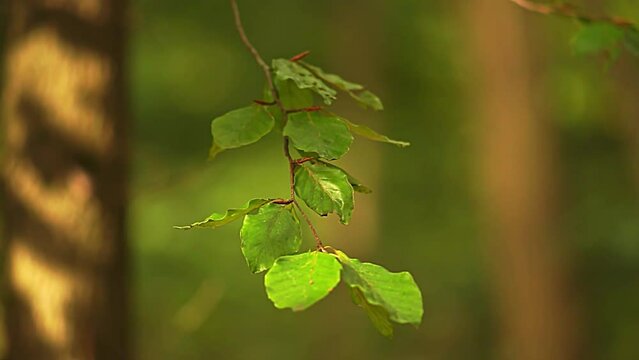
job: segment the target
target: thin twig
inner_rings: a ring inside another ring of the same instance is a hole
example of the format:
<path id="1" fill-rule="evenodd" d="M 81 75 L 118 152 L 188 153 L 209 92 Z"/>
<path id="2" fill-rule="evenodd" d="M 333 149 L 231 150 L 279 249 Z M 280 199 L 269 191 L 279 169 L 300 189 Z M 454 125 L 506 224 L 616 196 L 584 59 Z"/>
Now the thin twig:
<path id="1" fill-rule="evenodd" d="M 276 199 L 272 201 L 270 201 L 274 204 L 284 205 L 288 205 L 292 203 L 294 201 L 291 199 Z"/>
<path id="2" fill-rule="evenodd" d="M 240 13 L 236 0 L 230 0 L 234 15 L 236 28 L 242 41 L 263 71 L 272 96 L 274 101 L 278 106 L 281 111 L 284 125 L 286 123 L 288 111 L 285 109 L 273 80 L 270 67 L 264 60 L 257 49 L 252 44 L 248 38 L 242 24 Z M 289 139 L 285 135 L 283 147 L 284 153 L 289 163 L 290 183 L 290 199 L 295 200 L 294 183 L 294 176 L 295 164 L 290 154 L 289 145 Z"/>
<path id="3" fill-rule="evenodd" d="M 307 50 L 290 58 L 289 60 L 293 62 L 296 62 L 301 60 L 308 56 L 310 53 L 311 52 Z"/>
<path id="4" fill-rule="evenodd" d="M 279 95 L 272 78 L 270 66 L 266 63 L 257 50 L 252 44 L 248 38 L 243 27 L 239 10 L 236 0 L 231 0 L 231 5 L 233 10 L 236 28 L 239 34 L 242 41 L 254 58 L 258 64 L 262 69 L 267 80 L 268 85 L 272 95 L 274 99 L 283 110 L 283 107 L 279 99 Z"/>
<path id="5" fill-rule="evenodd" d="M 234 15 L 236 28 L 242 41 L 263 71 L 274 102 L 281 110 L 283 126 L 286 124 L 288 118 L 287 114 L 291 111 L 285 108 L 282 102 L 278 91 L 273 80 L 270 66 L 264 60 L 256 48 L 252 44 L 248 38 L 242 24 L 240 13 L 236 0 L 230 0 Z M 283 150 L 289 164 L 290 190 L 290 199 L 284 200 L 284 199 L 273 201 L 276 203 L 289 204 L 294 203 L 302 214 L 305 219 L 315 238 L 318 250 L 324 251 L 323 245 L 314 227 L 305 213 L 298 204 L 295 198 L 295 178 L 294 174 L 297 163 L 291 156 L 289 146 L 289 138 L 284 135 L 283 144 Z M 307 51 L 296 56 L 300 59 L 308 55 Z M 254 102 L 261 104 L 268 105 L 268 102 L 258 101 Z M 309 108 L 304 111 L 312 111 Z"/>
<path id="6" fill-rule="evenodd" d="M 306 162 L 312 161 L 316 159 L 312 157 L 304 157 L 302 158 L 301 158 L 294 160 L 297 165 L 300 165 Z"/>
<path id="7" fill-rule="evenodd" d="M 528 0 L 510 0 L 511 2 L 528 11 L 545 15 L 553 15 L 575 19 L 586 22 L 607 22 L 617 26 L 625 27 L 634 26 L 632 22 L 622 18 L 605 16 L 599 17 L 584 15 L 577 12 L 575 8 L 569 4 L 562 4 L 554 5 L 538 3 Z"/>
<path id="8" fill-rule="evenodd" d="M 302 108 L 290 109 L 286 110 L 286 113 L 289 114 L 303 112 L 315 112 L 323 110 L 323 107 L 321 106 L 311 106 L 309 107 Z"/>
<path id="9" fill-rule="evenodd" d="M 295 175 L 294 177 L 296 162 L 292 157 L 290 153 L 289 146 L 289 139 L 286 135 L 283 142 L 284 152 L 289 164 L 289 175 L 290 195 L 290 199 L 295 201 L 295 191 L 294 187 L 295 183 Z"/>
<path id="10" fill-rule="evenodd" d="M 325 252 L 324 246 L 320 239 L 316 230 L 309 218 L 297 201 L 293 201 L 294 204 L 300 212 L 311 230 L 316 242 L 316 248 L 321 251 Z"/>

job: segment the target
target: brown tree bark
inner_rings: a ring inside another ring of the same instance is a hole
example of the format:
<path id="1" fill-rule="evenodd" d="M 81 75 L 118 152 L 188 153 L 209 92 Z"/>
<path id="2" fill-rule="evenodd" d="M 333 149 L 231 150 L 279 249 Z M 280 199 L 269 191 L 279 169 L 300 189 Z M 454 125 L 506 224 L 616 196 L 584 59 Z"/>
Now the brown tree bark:
<path id="1" fill-rule="evenodd" d="M 125 0 L 12 0 L 9 4 L 9 28 L 6 64 L 6 85 L 4 93 L 5 155 L 3 170 L 6 263 L 8 359 L 128 359 L 126 278 L 127 258 L 125 229 L 127 144 L 126 140 L 127 114 L 124 66 L 125 44 Z"/>
<path id="2" fill-rule="evenodd" d="M 542 94 L 536 91 L 537 72 L 533 70 L 534 52 L 530 50 L 524 12 L 507 1 L 481 1 L 468 2 L 470 33 L 474 55 L 473 65 L 479 80 L 473 88 L 476 105 L 472 116 L 478 123 L 478 145 L 477 154 L 478 172 L 481 183 L 481 202 L 485 214 L 486 230 L 486 256 L 493 273 L 497 312 L 500 316 L 501 356 L 506 360 L 579 359 L 574 307 L 567 290 L 567 272 L 566 259 L 561 255 L 560 238 L 557 228 L 556 173 L 553 161 L 553 128 L 536 101 Z"/>

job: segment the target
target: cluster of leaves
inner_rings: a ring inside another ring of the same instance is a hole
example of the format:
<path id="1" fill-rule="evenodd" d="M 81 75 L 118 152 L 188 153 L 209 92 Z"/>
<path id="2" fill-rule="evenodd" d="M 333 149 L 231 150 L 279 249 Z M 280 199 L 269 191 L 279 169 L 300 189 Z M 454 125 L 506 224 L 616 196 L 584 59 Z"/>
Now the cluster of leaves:
<path id="1" fill-rule="evenodd" d="M 639 56 L 639 31 L 636 27 L 629 24 L 618 24 L 606 21 L 588 21 L 583 23 L 573 39 L 572 44 L 573 49 L 576 54 L 585 55 L 589 55 L 601 53 L 605 53 L 611 61 L 617 59 L 623 48 L 635 56 Z"/>
<path id="2" fill-rule="evenodd" d="M 383 105 L 379 98 L 359 84 L 353 83 L 300 60 L 274 59 L 269 70 L 272 78 L 264 99 L 214 119 L 211 127 L 213 139 L 209 157 L 214 157 L 223 151 L 255 143 L 274 129 L 281 132 L 291 167 L 292 199 L 253 199 L 241 208 L 231 209 L 222 214 L 215 213 L 203 220 L 178 229 L 215 228 L 243 218 L 240 234 L 242 252 L 251 271 L 257 273 L 268 271 L 264 279 L 267 294 L 277 308 L 289 308 L 295 311 L 306 309 L 326 296 L 343 280 L 350 289 L 354 303 L 364 309 L 377 329 L 385 336 L 393 336 L 393 323 L 419 325 L 423 314 L 421 292 L 408 272 L 393 273 L 380 266 L 350 258 L 342 252 L 319 242 L 313 251 L 300 252 L 302 235 L 298 212 L 308 221 L 296 198 L 300 199 L 312 210 L 323 217 L 334 212 L 342 224 L 348 224 L 354 210 L 354 192 L 368 193 L 372 192 L 343 169 L 330 162 L 347 154 L 354 139 L 353 134 L 402 147 L 409 146 L 406 142 L 393 140 L 365 126 L 353 123 L 326 110 L 336 99 L 338 90 L 343 91 L 364 107 L 373 110 L 383 110 Z M 289 144 L 300 155 L 296 160 L 290 155 Z M 324 105 L 318 107 L 315 100 L 321 100 Z"/>
<path id="3" fill-rule="evenodd" d="M 630 21 L 616 17 L 603 16 L 599 17 L 582 14 L 574 5 L 563 1 L 543 2 L 525 0 L 509 0 L 523 9 L 545 15 L 553 15 L 574 20 L 581 26 L 572 40 L 573 51 L 579 55 L 605 54 L 609 64 L 618 58 L 624 48 L 633 55 L 639 56 L 639 27 Z"/>

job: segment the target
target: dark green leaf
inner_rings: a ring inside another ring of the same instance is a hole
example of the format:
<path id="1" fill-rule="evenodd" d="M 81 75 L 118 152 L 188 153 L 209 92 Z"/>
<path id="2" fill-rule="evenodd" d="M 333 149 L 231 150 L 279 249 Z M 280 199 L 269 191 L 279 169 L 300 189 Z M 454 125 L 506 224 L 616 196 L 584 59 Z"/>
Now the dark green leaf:
<path id="1" fill-rule="evenodd" d="M 412 324 L 416 326 L 421 323 L 423 312 L 422 295 L 412 276 L 407 272 L 393 273 L 378 265 L 369 263 L 363 263 L 356 259 L 350 259 L 343 252 L 337 251 L 339 258 L 343 265 L 343 279 L 349 286 L 358 288 L 362 293 L 369 304 L 379 306 L 386 310 L 391 320 L 401 324 Z"/>
<path id="2" fill-rule="evenodd" d="M 639 31 L 635 28 L 630 28 L 626 30 L 625 39 L 625 45 L 628 51 L 634 55 L 639 57 Z"/>
<path id="3" fill-rule="evenodd" d="M 212 121 L 211 128 L 213 139 L 213 144 L 210 151 L 210 158 L 214 157 L 221 151 L 228 149 L 236 148 L 254 143 L 270 132 L 274 125 L 274 119 L 264 107 L 259 105 L 251 105 L 251 106 L 232 111 Z"/>
<path id="4" fill-rule="evenodd" d="M 313 95 L 311 91 L 307 89 L 299 89 L 292 80 L 286 80 L 276 79 L 275 81 L 282 103 L 286 109 L 301 109 L 313 106 Z"/>
<path id="5" fill-rule="evenodd" d="M 340 220 L 343 224 L 347 224 L 350 220 L 354 206 L 353 193 L 353 189 L 348 180 L 348 176 L 338 168 L 330 166 L 320 162 L 314 163 L 307 162 L 298 167 L 295 171 L 295 190 L 298 196 L 313 210 L 320 215 L 324 216 L 334 212 L 340 216 Z"/>
<path id="6" fill-rule="evenodd" d="M 347 124 L 349 129 L 354 133 L 358 135 L 362 136 L 374 141 L 383 142 L 395 145 L 401 147 L 405 147 L 410 146 L 410 143 L 391 139 L 384 135 L 378 133 L 366 126 L 362 125 L 355 124 L 347 120 L 342 118 L 343 121 Z"/>
<path id="7" fill-rule="evenodd" d="M 624 37 L 624 31 L 618 26 L 604 22 L 594 22 L 585 24 L 584 24 L 573 39 L 572 43 L 575 53 L 581 55 L 588 55 L 606 51 L 612 55 L 618 51 L 618 46 Z"/>
<path id="8" fill-rule="evenodd" d="M 353 302 L 364 310 L 375 327 L 381 334 L 389 338 L 392 338 L 394 330 L 387 311 L 383 307 L 369 303 L 362 292 L 358 287 L 351 287 L 351 295 Z"/>
<path id="9" fill-rule="evenodd" d="M 197 227 L 204 228 L 217 228 L 239 219 L 273 200 L 265 199 L 252 199 L 242 208 L 235 208 L 227 210 L 224 214 L 214 213 L 202 221 L 196 222 L 190 225 L 182 226 L 175 226 L 176 229 L 187 230 Z"/>
<path id="10" fill-rule="evenodd" d="M 342 267 L 338 260 L 332 255 L 316 251 L 307 253 L 280 257 L 265 276 L 265 285 L 268 296 L 273 302 L 277 309 L 290 308 L 295 311 L 305 310 L 329 294 L 340 281 L 340 272 Z"/>
<path id="11" fill-rule="evenodd" d="M 291 80 L 301 89 L 311 89 L 322 97 L 325 103 L 329 105 L 336 99 L 336 91 L 328 86 L 321 80 L 314 75 L 308 70 L 302 66 L 286 59 L 274 59 L 272 65 L 277 79 L 284 80 Z"/>
<path id="12" fill-rule="evenodd" d="M 276 77 L 274 80 L 276 88 L 283 106 L 286 109 L 302 109 L 310 107 L 314 105 L 313 94 L 311 90 L 305 89 L 303 90 L 298 88 L 292 80 L 282 80 Z M 270 114 L 276 119 L 282 119 L 282 114 L 279 105 L 275 104 L 267 107 Z M 266 102 L 273 102 L 273 97 L 270 89 L 267 85 L 264 90 L 264 98 Z"/>
<path id="13" fill-rule="evenodd" d="M 317 153 L 320 157 L 331 160 L 339 158 L 347 153 L 352 142 L 353 138 L 345 123 L 338 117 L 320 112 L 299 112 L 290 115 L 286 126 L 285 126 L 283 134 L 289 137 L 292 143 L 295 148 L 303 151 Z"/>
<path id="14" fill-rule="evenodd" d="M 242 251 L 251 270 L 255 273 L 269 269 L 273 264 L 277 258 L 294 253 L 298 250 L 301 244 L 301 230 L 298 219 L 293 213 L 291 205 L 281 205 L 271 203 L 260 208 L 257 214 L 250 214 L 245 217 L 240 233 Z"/>
<path id="15" fill-rule="evenodd" d="M 361 92 L 350 92 L 349 94 L 365 108 L 369 108 L 373 110 L 380 111 L 384 109 L 383 105 L 381 101 L 378 96 L 370 91 L 366 90 Z"/>

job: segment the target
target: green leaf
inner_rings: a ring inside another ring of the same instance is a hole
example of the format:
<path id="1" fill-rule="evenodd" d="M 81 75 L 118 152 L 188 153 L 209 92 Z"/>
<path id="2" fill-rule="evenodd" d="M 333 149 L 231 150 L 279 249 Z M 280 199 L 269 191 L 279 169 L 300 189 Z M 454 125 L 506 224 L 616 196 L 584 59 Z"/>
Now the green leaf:
<path id="1" fill-rule="evenodd" d="M 349 129 L 354 133 L 358 135 L 362 136 L 374 141 L 383 142 L 395 145 L 399 147 L 406 147 L 410 146 L 410 143 L 391 139 L 384 135 L 380 134 L 366 126 L 362 125 L 355 124 L 347 120 L 342 118 L 343 121 L 347 124 Z"/>
<path id="2" fill-rule="evenodd" d="M 313 92 L 307 89 L 299 89 L 292 80 L 282 80 L 275 77 L 274 82 L 284 109 L 302 109 L 310 107 L 314 105 Z M 274 119 L 282 119 L 282 115 L 281 110 L 277 104 L 267 106 L 267 109 Z M 273 102 L 273 97 L 270 88 L 266 84 L 264 91 L 264 98 L 266 102 Z M 283 125 L 279 121 L 277 125 Z M 283 127 L 279 127 L 280 132 Z"/>
<path id="3" fill-rule="evenodd" d="M 287 109 L 301 109 L 313 106 L 313 95 L 311 91 L 307 89 L 299 89 L 292 80 L 286 80 L 276 79 L 275 81 L 283 106 Z"/>
<path id="4" fill-rule="evenodd" d="M 269 269 L 273 264 L 277 258 L 294 253 L 298 250 L 301 244 L 301 228 L 298 220 L 293 213 L 291 205 L 281 205 L 271 203 L 260 208 L 257 214 L 248 214 L 245 218 L 240 232 L 241 242 L 241 248 L 248 265 L 252 272 L 256 273 Z"/>
<path id="5" fill-rule="evenodd" d="M 258 209 L 271 201 L 270 199 L 252 199 L 243 208 L 235 208 L 227 210 L 224 214 L 214 213 L 205 219 L 185 226 L 174 226 L 175 229 L 188 230 L 196 227 L 203 228 L 217 228 L 239 219 L 248 214 Z"/>
<path id="6" fill-rule="evenodd" d="M 289 137 L 294 147 L 305 152 L 317 153 L 320 157 L 331 160 L 340 158 L 347 153 L 353 140 L 353 137 L 344 122 L 338 117 L 321 112 L 316 111 L 312 112 L 300 112 L 291 114 L 283 132 L 284 135 Z"/>
<path id="7" fill-rule="evenodd" d="M 320 215 L 325 216 L 333 212 L 339 214 L 341 223 L 348 224 L 352 215 L 354 204 L 353 193 L 353 189 L 348 180 L 347 175 L 338 168 L 319 162 L 315 163 L 307 162 L 296 168 L 295 173 L 295 191 L 300 198 L 313 210 Z"/>
<path id="8" fill-rule="evenodd" d="M 635 28 L 630 28 L 626 30 L 625 37 L 625 45 L 628 51 L 634 55 L 639 57 L 639 31 Z"/>
<path id="9" fill-rule="evenodd" d="M 351 287 L 351 295 L 353 302 L 364 310 L 375 327 L 381 334 L 389 338 L 392 338 L 394 330 L 387 311 L 383 307 L 371 304 L 367 301 L 362 291 L 357 287 Z"/>
<path id="10" fill-rule="evenodd" d="M 350 82 L 345 80 L 338 75 L 327 73 L 319 67 L 309 64 L 305 62 L 301 62 L 303 66 L 305 66 L 323 80 L 333 85 L 339 89 L 348 93 L 354 99 L 358 102 L 365 108 L 370 108 L 377 111 L 383 110 L 383 105 L 380 99 L 373 93 L 367 90 L 365 90 L 363 86 L 359 84 Z"/>
<path id="11" fill-rule="evenodd" d="M 364 88 L 362 85 L 350 82 L 345 80 L 338 75 L 324 72 L 321 68 L 307 63 L 302 61 L 302 65 L 306 67 L 312 71 L 316 75 L 323 80 L 333 85 L 342 91 L 346 91 L 363 90 Z"/>
<path id="12" fill-rule="evenodd" d="M 598 53 L 603 51 L 608 52 L 613 56 L 618 50 L 618 46 L 624 37 L 624 31 L 618 26 L 604 22 L 595 22 L 584 24 L 574 37 L 572 42 L 572 46 L 575 53 L 581 55 L 588 55 Z"/>
<path id="13" fill-rule="evenodd" d="M 314 75 L 308 70 L 302 66 L 286 59 L 274 59 L 272 63 L 276 78 L 282 80 L 291 80 L 301 89 L 311 89 L 323 98 L 324 102 L 329 106 L 336 98 L 336 91 L 328 86 L 321 80 Z"/>
<path id="14" fill-rule="evenodd" d="M 353 188 L 354 191 L 362 193 L 368 194 L 372 193 L 372 189 L 371 189 L 366 186 L 362 184 L 363 183 L 343 169 L 335 165 L 319 160 L 319 161 L 327 166 L 332 167 L 338 169 L 348 176 L 346 177 Z"/>
<path id="15" fill-rule="evenodd" d="M 329 294 L 340 281 L 340 272 L 342 267 L 335 256 L 316 251 L 307 253 L 280 257 L 265 276 L 265 285 L 268 296 L 277 309 L 290 308 L 294 311 L 305 310 Z"/>
<path id="16" fill-rule="evenodd" d="M 228 149 L 236 148 L 254 143 L 270 132 L 274 125 L 274 119 L 264 107 L 259 105 L 252 105 L 247 107 L 235 110 L 213 120 L 211 126 L 211 130 L 213 138 L 213 145 L 210 151 L 210 158 L 214 157 L 221 151 Z"/>
<path id="17" fill-rule="evenodd" d="M 383 105 L 379 97 L 370 91 L 366 90 L 361 92 L 349 92 L 350 96 L 360 103 L 364 108 L 369 108 L 376 111 L 380 111 L 384 109 Z"/>
<path id="18" fill-rule="evenodd" d="M 358 288 L 362 293 L 369 304 L 381 307 L 387 311 L 390 319 L 401 324 L 412 324 L 416 326 L 421 323 L 423 312 L 422 295 L 412 276 L 407 272 L 393 273 L 378 265 L 369 263 L 363 263 L 356 259 L 350 259 L 342 251 L 337 251 L 339 259 L 343 265 L 343 279 L 349 286 Z"/>

